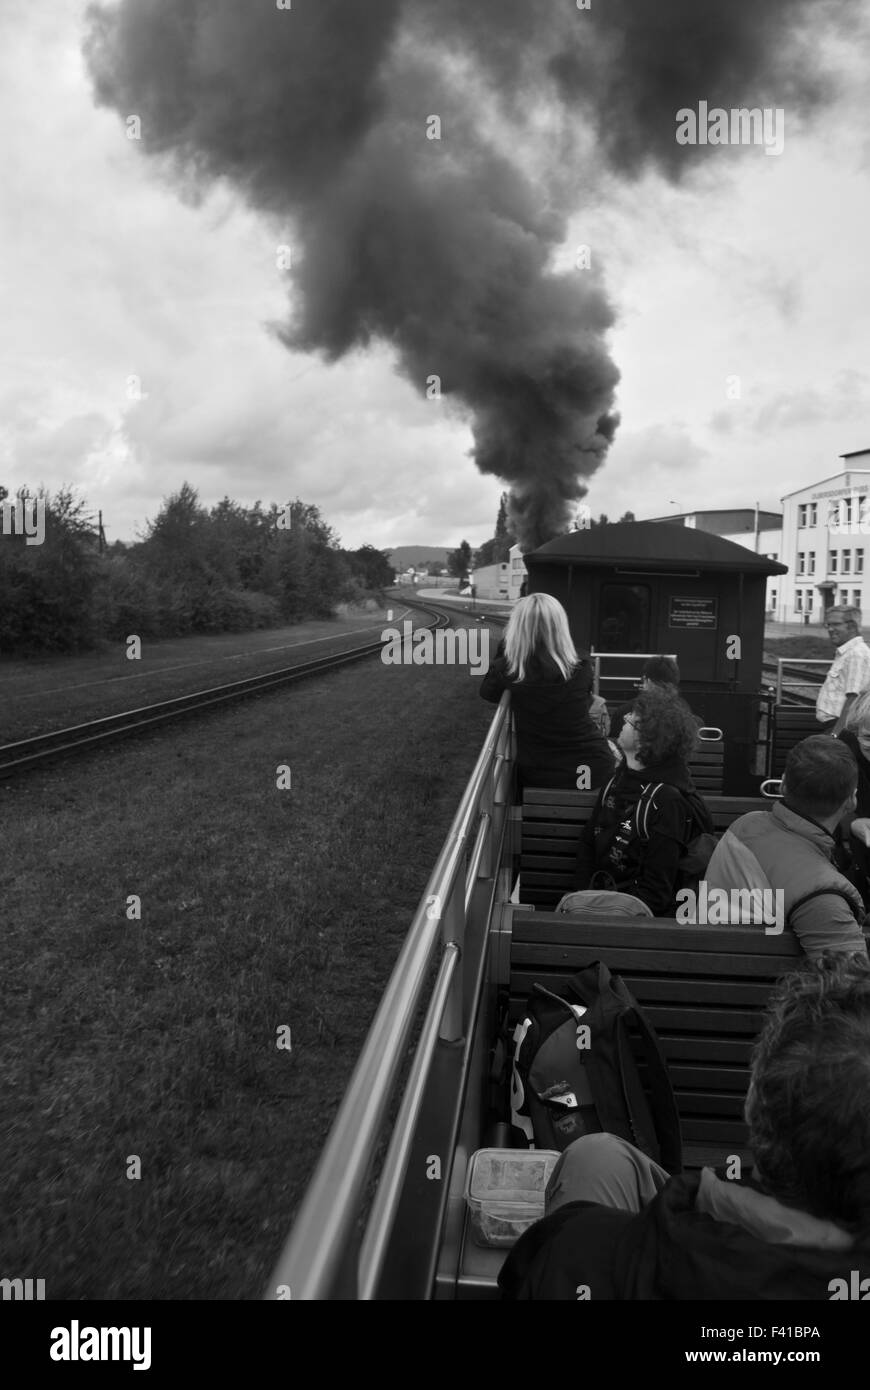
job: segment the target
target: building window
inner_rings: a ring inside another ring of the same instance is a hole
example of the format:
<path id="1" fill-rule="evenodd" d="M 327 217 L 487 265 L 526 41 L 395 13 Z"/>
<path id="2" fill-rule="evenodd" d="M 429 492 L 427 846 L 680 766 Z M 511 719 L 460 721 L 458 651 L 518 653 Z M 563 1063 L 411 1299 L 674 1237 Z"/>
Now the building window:
<path id="1" fill-rule="evenodd" d="M 844 575 L 851 574 L 851 550 L 844 550 L 842 556 L 841 573 Z"/>
<path id="2" fill-rule="evenodd" d="M 817 525 L 817 503 L 812 503 L 808 505 L 808 518 L 807 525 L 814 527 Z"/>
<path id="3" fill-rule="evenodd" d="M 776 589 L 772 589 L 770 595 L 770 603 L 769 605 L 771 610 L 775 610 L 777 605 L 777 599 L 778 595 Z"/>
<path id="4" fill-rule="evenodd" d="M 829 563 L 828 567 L 831 574 L 837 574 L 837 552 L 832 549 L 829 553 Z"/>
<path id="5" fill-rule="evenodd" d="M 842 509 L 842 515 L 841 519 L 844 525 L 851 525 L 852 519 L 852 497 L 842 499 L 841 505 Z"/>
<path id="6" fill-rule="evenodd" d="M 806 573 L 806 557 L 805 552 L 798 552 L 797 561 L 798 559 L 798 565 L 797 572 L 800 576 Z"/>
<path id="7" fill-rule="evenodd" d="M 843 606 L 848 605 L 848 591 L 845 589 L 840 589 L 840 596 L 838 601 L 839 605 Z"/>
<path id="8" fill-rule="evenodd" d="M 807 573 L 810 575 L 815 575 L 816 552 L 808 552 L 808 564 Z"/>
<path id="9" fill-rule="evenodd" d="M 814 593 L 812 589 L 808 589 L 806 592 L 806 599 L 805 608 L 807 612 L 812 613 L 814 600 Z"/>
<path id="10" fill-rule="evenodd" d="M 803 591 L 798 588 L 795 592 L 795 612 L 802 612 L 803 595 Z"/>
<path id="11" fill-rule="evenodd" d="M 861 609 L 861 591 L 857 589 L 852 591 L 852 606 Z"/>
<path id="12" fill-rule="evenodd" d="M 855 562 L 854 573 L 857 575 L 864 573 L 864 552 L 863 547 L 855 550 Z"/>

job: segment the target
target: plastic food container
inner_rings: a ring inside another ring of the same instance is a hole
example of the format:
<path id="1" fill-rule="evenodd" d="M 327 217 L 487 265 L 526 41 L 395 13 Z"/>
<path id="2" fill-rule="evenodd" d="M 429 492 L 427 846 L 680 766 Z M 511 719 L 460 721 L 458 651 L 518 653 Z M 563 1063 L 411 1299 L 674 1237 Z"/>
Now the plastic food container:
<path id="1" fill-rule="evenodd" d="M 544 1215 L 544 1199 L 547 1182 L 560 1155 L 557 1151 L 539 1150 L 517 1150 L 491 1148 L 475 1151 L 469 1162 L 465 1193 L 473 1239 L 478 1245 L 509 1248 L 527 1228 Z"/>

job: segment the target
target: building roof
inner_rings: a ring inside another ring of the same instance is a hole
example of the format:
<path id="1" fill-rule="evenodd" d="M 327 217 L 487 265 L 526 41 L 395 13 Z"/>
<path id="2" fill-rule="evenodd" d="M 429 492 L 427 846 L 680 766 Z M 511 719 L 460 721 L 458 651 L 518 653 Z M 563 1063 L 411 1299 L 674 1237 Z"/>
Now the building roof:
<path id="1" fill-rule="evenodd" d="M 870 470 L 848 468 L 826 478 L 809 483 L 783 496 L 783 502 L 789 498 L 819 488 L 827 483 L 832 483 L 847 475 L 868 476 Z"/>
<path id="2" fill-rule="evenodd" d="M 714 534 L 677 524 L 669 526 L 660 522 L 633 522 L 612 524 L 568 533 L 553 539 L 524 557 L 527 566 L 568 564 L 588 568 L 598 568 L 612 564 L 616 569 L 629 572 L 638 565 L 648 571 L 671 571 L 697 568 L 707 571 L 725 571 L 769 575 L 788 573 L 787 567 Z"/>
<path id="3" fill-rule="evenodd" d="M 838 457 L 845 459 L 862 456 L 870 455 L 870 449 L 861 449 L 863 450 L 854 451 L 842 454 Z"/>
<path id="4" fill-rule="evenodd" d="M 754 532 L 757 519 L 759 531 L 781 529 L 783 521 L 782 513 L 759 509 L 758 514 L 754 508 L 697 509 L 686 512 L 648 518 L 647 520 L 660 524 L 670 522 L 681 522 L 688 518 L 694 518 L 698 529 L 711 530 L 718 535 L 723 533 L 718 530 L 714 518 L 732 518 L 732 524 L 727 525 L 727 531 L 731 533 Z M 708 521 L 714 522 L 712 526 L 704 525 Z"/>

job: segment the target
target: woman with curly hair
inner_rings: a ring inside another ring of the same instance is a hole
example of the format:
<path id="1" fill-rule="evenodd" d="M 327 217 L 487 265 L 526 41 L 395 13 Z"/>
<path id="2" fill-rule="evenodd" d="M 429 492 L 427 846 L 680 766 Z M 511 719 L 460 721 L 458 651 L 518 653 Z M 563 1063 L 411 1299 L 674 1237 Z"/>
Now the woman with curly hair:
<path id="1" fill-rule="evenodd" d="M 607 740 L 589 712 L 592 701 L 592 669 L 589 661 L 579 656 L 572 641 L 566 611 L 556 599 L 546 593 L 536 593 L 516 601 L 502 642 L 481 685 L 481 697 L 496 704 L 506 689 L 510 691 L 517 735 L 517 761 L 520 785 L 556 788 L 576 788 L 580 769 L 588 771 L 582 781 L 589 790 L 603 786 L 614 770 L 615 761 Z"/>
<path id="2" fill-rule="evenodd" d="M 654 916 L 673 915 L 676 908 L 675 895 L 678 888 L 679 862 L 693 836 L 713 830 L 708 810 L 696 790 L 686 763 L 696 745 L 697 725 L 690 708 L 675 694 L 652 688 L 642 692 L 624 721 L 618 742 L 626 761 L 602 791 L 590 820 L 583 828 L 578 849 L 575 887 L 579 890 L 609 889 L 638 898 Z"/>

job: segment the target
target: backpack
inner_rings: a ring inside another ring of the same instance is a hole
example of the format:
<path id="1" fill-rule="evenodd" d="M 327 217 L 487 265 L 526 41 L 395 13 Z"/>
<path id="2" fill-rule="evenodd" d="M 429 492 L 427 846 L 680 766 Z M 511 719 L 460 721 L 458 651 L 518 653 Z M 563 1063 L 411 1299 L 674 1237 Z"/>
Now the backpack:
<path id="1" fill-rule="evenodd" d="M 567 980 L 560 996 L 536 984 L 525 1014 L 514 1033 L 515 1047 L 511 1088 L 511 1120 L 531 1147 L 562 1151 L 576 1139 L 588 1133 L 607 1132 L 627 1140 L 673 1174 L 682 1171 L 682 1151 L 679 1116 L 667 1068 L 656 1034 L 621 978 L 611 974 L 604 962 L 595 961 Z M 648 1077 L 649 1100 L 632 1047 L 632 1033 L 639 1042 Z"/>
<path id="2" fill-rule="evenodd" d="M 674 787 L 685 806 L 687 814 L 686 839 L 686 848 L 678 863 L 677 891 L 688 888 L 696 892 L 718 843 L 718 837 L 712 830 L 712 823 L 708 809 L 697 791 L 686 792 Z M 650 837 L 648 825 L 651 806 L 658 791 L 668 783 L 645 785 L 635 807 L 635 833 L 642 843 L 648 842 Z"/>

